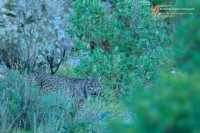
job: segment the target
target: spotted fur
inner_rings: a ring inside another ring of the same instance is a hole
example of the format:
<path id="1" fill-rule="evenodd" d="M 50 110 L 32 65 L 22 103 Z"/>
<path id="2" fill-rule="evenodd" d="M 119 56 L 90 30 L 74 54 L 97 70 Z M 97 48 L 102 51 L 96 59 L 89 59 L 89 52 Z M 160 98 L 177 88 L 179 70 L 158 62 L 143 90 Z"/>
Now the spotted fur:
<path id="1" fill-rule="evenodd" d="M 47 92 L 56 91 L 62 91 L 67 94 L 65 95 L 69 98 L 72 98 L 79 107 L 81 107 L 84 102 L 85 99 L 91 96 L 96 96 L 100 94 L 101 90 L 101 86 L 102 86 L 100 78 L 85 78 L 87 79 L 81 78 L 74 78 L 57 76 L 49 74 L 36 72 L 34 73 L 29 74 L 29 80 L 32 80 L 32 82 L 35 82 L 39 88 L 39 89 L 49 91 Z"/>

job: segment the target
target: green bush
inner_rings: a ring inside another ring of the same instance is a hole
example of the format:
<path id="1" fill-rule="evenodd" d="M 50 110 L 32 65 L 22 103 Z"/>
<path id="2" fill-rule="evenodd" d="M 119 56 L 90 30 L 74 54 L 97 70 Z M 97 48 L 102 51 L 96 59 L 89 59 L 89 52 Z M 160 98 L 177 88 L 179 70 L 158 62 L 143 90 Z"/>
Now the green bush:
<path id="1" fill-rule="evenodd" d="M 177 16 L 176 26 L 176 30 L 174 35 L 174 39 L 173 52 L 175 65 L 177 66 L 175 74 L 170 74 L 164 70 L 157 81 L 155 86 L 150 91 L 146 91 L 136 90 L 133 92 L 125 103 L 126 103 L 130 110 L 132 110 L 135 115 L 135 120 L 133 123 L 127 124 L 120 123 L 120 124 L 113 125 L 113 132 L 125 132 L 129 133 L 136 132 L 145 133 L 147 132 L 158 133 L 162 132 L 167 133 L 171 132 L 184 133 L 196 133 L 200 132 L 200 121 L 199 123 L 200 115 L 200 86 L 199 67 L 200 69 L 199 59 L 200 55 L 199 50 L 199 25 L 199 20 L 198 13 L 200 9 L 200 3 L 198 0 L 190 1 L 184 0 L 182 1 L 177 1 L 177 7 L 195 8 L 194 15 L 189 15 Z"/>
<path id="2" fill-rule="evenodd" d="M 46 133 L 58 133 L 65 132 L 63 133 L 80 132 L 104 132 L 109 130 L 109 125 L 106 121 L 115 120 L 119 120 L 124 121 L 128 119 L 132 120 L 132 116 L 128 112 L 127 110 L 120 102 L 114 101 L 111 102 L 103 99 L 98 98 L 94 99 L 86 100 L 82 108 L 77 110 L 69 98 L 66 97 L 65 93 L 59 92 L 60 91 L 55 92 L 47 93 L 41 90 L 39 91 L 37 87 L 34 83 L 30 85 L 28 80 L 27 80 L 26 76 L 22 76 L 19 72 L 13 71 L 9 71 L 4 77 L 3 79 L 0 79 L 0 126 L 1 132 L 23 132 Z"/>
<path id="3" fill-rule="evenodd" d="M 189 13 L 195 13 L 192 15 L 185 15 L 177 17 L 176 22 L 176 31 L 174 37 L 174 49 L 175 63 L 177 67 L 182 69 L 184 71 L 195 73 L 196 71 L 200 71 L 200 58 L 199 54 L 200 48 L 199 43 L 200 45 L 200 26 L 199 28 L 200 22 L 199 14 L 200 10 L 200 1 L 196 0 L 192 1 L 183 0 L 183 1 L 177 3 L 177 6 L 180 7 L 188 7 L 195 8 L 195 10 L 193 11 L 189 11 Z"/>
<path id="4" fill-rule="evenodd" d="M 0 106 L 0 126 L 1 132 L 11 132 L 11 131 L 15 132 L 23 130 L 31 130 L 29 131 L 40 133 L 40 132 L 45 133 L 43 132 L 53 133 L 64 130 L 61 127 L 66 125 L 67 120 L 66 119 L 69 115 L 68 120 L 70 120 L 69 111 L 71 110 L 70 105 L 67 99 L 63 93 L 52 93 L 48 94 L 42 91 L 39 92 L 37 88 L 34 84 L 30 85 L 28 80 L 17 72 L 11 71 L 6 75 L 4 79 L 1 79 L 0 84 L 0 95 L 1 99 Z"/>
<path id="5" fill-rule="evenodd" d="M 104 74 L 106 86 L 118 90 L 126 91 L 133 87 L 137 82 L 146 83 L 149 81 L 154 80 L 160 67 L 165 63 L 166 57 L 165 49 L 168 43 L 166 32 L 162 24 L 162 20 L 156 21 L 151 15 L 150 3 L 145 1 L 141 2 L 138 0 L 134 2 L 131 0 L 105 2 L 99 0 L 89 1 L 84 1 L 78 0 L 72 4 L 75 12 L 71 19 L 73 26 L 73 28 L 68 29 L 68 33 L 73 37 L 78 51 L 77 55 L 80 59 L 80 65 L 75 68 L 76 73 L 89 73 L 89 75 L 97 76 Z"/>
<path id="6" fill-rule="evenodd" d="M 166 4 L 166 0 L 150 0 L 154 6 L 164 4 Z"/>
<path id="7" fill-rule="evenodd" d="M 131 98 L 127 102 L 128 106 L 136 113 L 135 122 L 131 125 L 127 125 L 123 127 L 118 129 L 116 125 L 114 132 L 120 130 L 123 132 L 137 132 L 144 133 L 148 132 L 157 133 L 163 133 L 174 132 L 183 133 L 188 132 L 196 133 L 200 132 L 200 124 L 199 120 L 200 116 L 199 109 L 200 105 L 198 101 L 200 100 L 200 84 L 199 82 L 200 78 L 197 73 L 191 77 L 187 76 L 183 77 L 184 76 L 179 76 L 169 75 L 163 74 L 157 84 L 155 88 L 150 93 L 146 93 L 142 92 L 133 93 Z"/>
<path id="8" fill-rule="evenodd" d="M 69 124 L 64 127 L 65 130 L 64 131 L 68 133 L 69 132 L 74 132 L 81 133 L 92 132 L 96 133 L 103 132 L 108 132 L 110 129 L 109 121 L 124 121 L 126 122 L 131 121 L 133 120 L 133 116 L 129 113 L 126 107 L 120 103 L 116 101 L 114 102 L 106 102 L 103 100 L 98 99 L 94 100 L 87 100 L 84 105 L 82 109 L 78 110 L 74 115 L 72 122 L 71 120 L 71 125 L 69 125 Z"/>

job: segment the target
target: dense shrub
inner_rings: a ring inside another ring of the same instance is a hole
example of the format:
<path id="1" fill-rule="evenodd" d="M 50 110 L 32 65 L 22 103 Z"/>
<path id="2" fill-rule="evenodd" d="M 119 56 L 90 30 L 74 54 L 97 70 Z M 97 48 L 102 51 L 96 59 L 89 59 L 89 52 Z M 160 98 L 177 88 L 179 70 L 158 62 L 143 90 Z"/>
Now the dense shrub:
<path id="1" fill-rule="evenodd" d="M 198 0 L 190 1 L 184 0 L 186 1 L 177 1 L 177 7 L 195 8 L 194 15 L 189 15 L 177 16 L 176 26 L 176 30 L 174 36 L 174 60 L 176 67 L 176 74 L 170 74 L 164 70 L 160 76 L 160 78 L 150 92 L 145 91 L 134 91 L 125 103 L 126 103 L 135 114 L 136 118 L 134 122 L 130 124 L 121 126 L 117 125 L 113 126 L 115 131 L 120 132 L 144 132 L 142 133 L 149 132 L 158 133 L 162 132 L 167 133 L 171 132 L 186 133 L 184 132 L 196 133 L 200 132 L 200 121 L 199 123 L 200 115 L 200 106 L 199 102 L 200 98 L 200 86 L 199 67 L 200 69 L 199 60 L 200 55 L 199 50 L 199 33 L 200 33 L 198 29 L 199 21 L 198 13 L 200 8 L 200 4 Z"/>
<path id="2" fill-rule="evenodd" d="M 133 93 L 132 96 L 127 103 L 129 107 L 135 111 L 136 115 L 136 120 L 132 125 L 118 126 L 123 128 L 119 129 L 116 126 L 114 131 L 122 130 L 120 132 L 151 132 L 158 133 L 162 132 L 166 133 L 171 132 L 177 132 L 181 133 L 190 132 L 196 133 L 200 131 L 200 125 L 199 121 L 200 116 L 199 111 L 200 90 L 199 78 L 198 74 L 193 75 L 192 77 L 186 76 L 164 74 L 161 77 L 156 86 L 151 93 L 146 93 L 142 92 L 138 93 Z"/>
<path id="3" fill-rule="evenodd" d="M 0 79 L 0 117 L 0 126 L 1 132 L 24 132 L 28 131 L 36 133 L 56 133 L 63 132 L 67 133 L 76 132 L 103 132 L 109 130 L 109 124 L 106 122 L 111 120 L 130 121 L 134 118 L 130 115 L 125 107 L 120 103 L 114 100 L 112 103 L 99 98 L 87 100 L 86 101 L 81 109 L 77 110 L 73 103 L 71 99 L 67 98 L 65 93 L 59 91 L 46 93 L 46 91 L 38 90 L 37 86 L 33 83 L 30 85 L 28 80 L 17 72 L 16 71 L 12 71 Z"/>
<path id="4" fill-rule="evenodd" d="M 200 2 L 197 0 L 195 0 L 192 2 L 185 0 L 182 1 L 177 3 L 177 6 L 180 7 L 188 7 L 195 8 L 195 10 L 194 11 L 190 11 L 190 13 L 195 13 L 192 15 L 186 15 L 180 16 L 176 18 L 176 32 L 174 36 L 174 55 L 176 60 L 175 61 L 176 66 L 186 72 L 186 71 L 190 73 L 195 73 L 196 71 L 200 71 L 200 62 L 200 58 L 199 54 L 200 48 L 199 43 L 200 45 L 200 26 L 199 28 L 200 22 L 199 16 L 200 8 Z"/>
<path id="5" fill-rule="evenodd" d="M 70 104 L 64 94 L 60 93 L 54 93 L 48 94 L 40 90 L 40 96 L 38 89 L 34 84 L 30 86 L 28 80 L 17 72 L 10 72 L 5 78 L 0 80 L 0 95 L 1 99 L 0 110 L 1 108 L 0 117 L 0 126 L 1 132 L 19 131 L 23 129 L 30 130 L 36 132 L 45 132 L 54 133 L 62 129 L 61 127 L 66 125 L 66 116 L 70 109 Z"/>
<path id="6" fill-rule="evenodd" d="M 70 18 L 74 27 L 68 30 L 68 33 L 75 39 L 76 47 L 79 52 L 78 56 L 80 59 L 80 65 L 74 69 L 78 73 L 83 73 L 88 72 L 89 74 L 94 76 L 104 74 L 107 85 L 116 89 L 128 90 L 133 87 L 136 82 L 146 83 L 154 79 L 159 68 L 165 63 L 166 55 L 165 48 L 168 43 L 166 32 L 161 22 L 155 20 L 151 15 L 150 2 L 141 2 L 138 0 L 134 1 L 130 0 L 119 1 L 103 2 L 99 0 L 91 1 L 81 1 L 77 0 L 73 5 L 75 14 Z"/>

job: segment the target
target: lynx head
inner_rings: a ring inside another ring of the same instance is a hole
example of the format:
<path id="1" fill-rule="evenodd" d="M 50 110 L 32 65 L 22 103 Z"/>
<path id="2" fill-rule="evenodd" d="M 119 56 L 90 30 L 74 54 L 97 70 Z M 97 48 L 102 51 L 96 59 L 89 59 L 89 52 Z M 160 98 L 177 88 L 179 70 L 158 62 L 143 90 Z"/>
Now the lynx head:
<path id="1" fill-rule="evenodd" d="M 97 78 L 87 78 L 87 82 L 85 86 L 85 88 L 86 96 L 90 95 L 94 96 L 98 96 L 100 94 L 102 85 L 101 81 L 101 77 Z"/>

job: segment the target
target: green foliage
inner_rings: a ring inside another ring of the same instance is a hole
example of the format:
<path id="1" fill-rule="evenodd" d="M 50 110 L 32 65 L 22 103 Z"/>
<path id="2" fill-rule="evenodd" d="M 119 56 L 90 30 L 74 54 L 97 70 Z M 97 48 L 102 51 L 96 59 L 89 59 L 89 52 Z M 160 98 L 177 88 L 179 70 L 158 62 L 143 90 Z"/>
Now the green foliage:
<path id="1" fill-rule="evenodd" d="M 166 0 L 151 0 L 151 2 L 152 2 L 154 6 L 164 4 L 166 4 Z"/>
<path id="2" fill-rule="evenodd" d="M 116 126 L 114 131 L 121 130 L 121 132 L 142 132 L 140 133 L 151 132 L 158 133 L 163 132 L 165 133 L 170 132 L 180 132 L 178 133 L 191 132 L 196 133 L 200 131 L 200 126 L 199 117 L 200 119 L 199 109 L 200 91 L 199 74 L 196 74 L 191 77 L 187 76 L 183 77 L 184 76 L 176 75 L 162 74 L 155 88 L 150 93 L 138 92 L 133 93 L 132 96 L 127 103 L 130 108 L 135 110 L 131 110 L 136 112 L 136 121 L 131 125 L 125 126 L 119 130 Z"/>
<path id="3" fill-rule="evenodd" d="M 130 122 L 133 118 L 127 110 L 128 109 L 121 104 L 121 103 L 114 101 L 116 102 L 109 103 L 99 99 L 95 99 L 97 100 L 87 100 L 84 105 L 83 108 L 75 112 L 75 113 L 72 120 L 71 120 L 69 124 L 68 124 L 63 128 L 65 129 L 64 131 L 68 133 L 69 132 L 76 132 L 80 133 L 91 132 L 108 132 L 110 127 L 108 121 L 126 121 L 130 120 Z"/>
<path id="4" fill-rule="evenodd" d="M 36 86 L 32 84 L 31 87 L 28 80 L 17 72 L 11 70 L 6 76 L 3 80 L 0 81 L 0 95 L 1 99 L 0 110 L 1 108 L 0 115 L 0 126 L 1 132 L 8 132 L 15 131 L 28 130 L 36 132 L 56 132 L 62 130 L 61 126 L 65 126 L 66 122 L 66 116 L 70 109 L 70 105 L 67 99 L 64 94 L 60 93 L 55 93 L 47 94 L 41 90 L 40 93 Z"/>
<path id="5" fill-rule="evenodd" d="M 65 93 L 57 92 L 46 93 L 46 91 L 40 90 L 40 92 L 35 84 L 30 85 L 28 80 L 17 72 L 15 71 L 10 71 L 4 78 L 0 80 L 0 118 L 0 126 L 1 132 L 24 132 L 49 133 L 57 133 L 86 132 L 100 132 L 109 130 L 109 125 L 106 121 L 115 120 L 119 120 L 124 121 L 129 119 L 132 120 L 132 116 L 128 112 L 126 108 L 120 103 L 116 101 L 112 101 L 112 104 L 110 101 L 97 98 L 95 99 L 86 100 L 82 108 L 78 110 L 77 109 L 69 98 L 67 98 Z"/>
<path id="6" fill-rule="evenodd" d="M 175 0 L 150 0 L 148 1 L 152 1 L 150 2 L 154 5 L 153 6 L 166 5 L 172 5 L 177 1 Z"/>
<path id="7" fill-rule="evenodd" d="M 162 24 L 151 17 L 151 11 L 148 2 L 144 2 L 128 0 L 121 1 L 103 2 L 99 0 L 91 1 L 83 1 L 77 0 L 73 5 L 75 13 L 71 18 L 74 28 L 68 29 L 68 33 L 76 40 L 76 47 L 79 51 L 79 58 L 81 58 L 80 65 L 74 69 L 78 73 L 83 73 L 87 72 L 91 75 L 95 76 L 103 74 L 107 79 L 107 85 L 116 89 L 128 90 L 133 87 L 134 83 L 138 82 L 145 83 L 150 80 L 155 79 L 156 74 L 159 69 L 165 62 L 166 56 L 164 48 L 168 43 L 166 34 Z"/>
<path id="8" fill-rule="evenodd" d="M 198 12 L 200 8 L 199 5 L 200 5 L 198 0 L 190 1 L 177 1 L 177 6 L 180 7 L 195 8 L 194 15 L 177 16 L 176 29 L 174 36 L 174 59 L 177 66 L 177 70 L 176 74 L 171 74 L 164 72 L 162 72 L 157 81 L 155 87 L 152 88 L 152 90 L 148 91 L 135 90 L 127 100 L 126 103 L 128 107 L 132 110 L 136 117 L 134 122 L 129 124 L 119 124 L 113 125 L 113 132 L 128 132 L 126 133 L 139 132 L 144 133 L 149 132 L 158 133 L 162 132 L 166 133 L 171 132 L 186 133 L 184 132 L 196 133 L 200 132 L 200 121 L 199 123 L 200 115 L 200 102 L 200 86 L 199 67 L 200 69 L 199 60 L 200 55 L 199 48 L 199 21 Z"/>
<path id="9" fill-rule="evenodd" d="M 191 72 L 200 71 L 200 51 L 200 45 L 199 47 L 200 41 L 200 26 L 199 28 L 200 22 L 199 14 L 200 10 L 200 1 L 196 0 L 192 1 L 183 0 L 183 1 L 177 3 L 177 6 L 180 7 L 188 7 L 195 8 L 195 10 L 190 12 L 195 13 L 192 15 L 185 15 L 181 17 L 177 17 L 176 24 L 177 24 L 176 33 L 174 37 L 174 54 L 176 61 L 176 63 L 177 67 L 182 69 L 191 73 Z"/>

